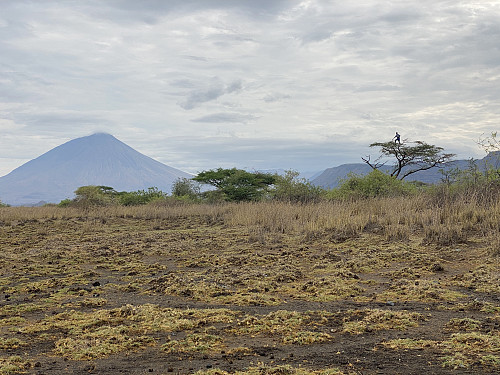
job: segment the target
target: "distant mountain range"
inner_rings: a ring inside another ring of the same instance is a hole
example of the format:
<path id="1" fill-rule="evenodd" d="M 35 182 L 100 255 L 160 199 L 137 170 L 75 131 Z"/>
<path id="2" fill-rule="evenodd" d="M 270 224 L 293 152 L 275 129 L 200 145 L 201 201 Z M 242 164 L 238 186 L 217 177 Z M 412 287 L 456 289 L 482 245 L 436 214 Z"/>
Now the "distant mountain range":
<path id="1" fill-rule="evenodd" d="M 352 173 L 358 175 L 366 175 L 373 169 L 365 163 L 356 163 L 354 164 L 345 164 L 324 170 L 321 174 L 311 179 L 311 183 L 317 186 L 320 186 L 326 189 L 330 189 L 338 186 L 341 181 L 346 179 Z M 470 160 L 456 160 L 446 164 L 445 166 L 433 168 L 426 171 L 421 171 L 411 175 L 406 178 L 407 181 L 420 181 L 429 184 L 439 183 L 443 176 L 439 170 L 441 169 L 448 170 L 454 168 L 464 169 L 468 168 L 470 164 Z M 475 162 L 479 169 L 483 169 L 487 165 L 492 165 L 498 168 L 500 165 L 498 165 L 500 158 L 500 152 L 492 152 L 484 158 L 476 161 Z M 381 171 L 389 171 L 393 169 L 389 166 L 382 166 Z"/>
<path id="2" fill-rule="evenodd" d="M 190 174 L 166 165 L 140 153 L 109 134 L 103 133 L 99 133 L 75 139 L 63 144 L 24 164 L 0 179 L 0 200 L 4 203 L 15 205 L 33 205 L 42 202 L 57 203 L 64 199 L 74 197 L 74 192 L 78 187 L 88 185 L 102 185 L 112 187 L 119 191 L 133 191 L 156 187 L 165 192 L 170 192 L 173 183 L 176 179 L 185 177 L 190 179 Z"/>

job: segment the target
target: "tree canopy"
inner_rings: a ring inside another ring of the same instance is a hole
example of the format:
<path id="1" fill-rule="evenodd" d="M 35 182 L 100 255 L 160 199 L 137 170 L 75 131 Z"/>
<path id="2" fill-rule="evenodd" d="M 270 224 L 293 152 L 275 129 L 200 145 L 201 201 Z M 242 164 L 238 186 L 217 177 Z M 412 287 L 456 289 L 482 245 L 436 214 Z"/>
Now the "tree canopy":
<path id="1" fill-rule="evenodd" d="M 276 179 L 275 175 L 266 173 L 256 172 L 249 172 L 235 168 L 229 169 L 218 168 L 214 170 L 209 170 L 201 172 L 192 179 L 195 181 L 214 186 L 223 195 L 223 199 L 230 201 L 244 201 L 259 200 L 268 191 L 268 187 L 274 183 Z"/>
<path id="2" fill-rule="evenodd" d="M 370 147 L 379 147 L 381 155 L 373 162 L 370 156 L 361 159 L 373 169 L 379 169 L 388 162 L 381 162 L 382 159 L 387 157 L 396 159 L 390 172 L 390 175 L 396 178 L 403 179 L 412 174 L 439 166 L 451 160 L 456 155 L 449 153 L 444 153 L 443 148 L 420 141 L 409 142 L 408 140 L 404 140 L 400 143 L 391 141 L 389 142 L 377 142 L 370 144 Z"/>

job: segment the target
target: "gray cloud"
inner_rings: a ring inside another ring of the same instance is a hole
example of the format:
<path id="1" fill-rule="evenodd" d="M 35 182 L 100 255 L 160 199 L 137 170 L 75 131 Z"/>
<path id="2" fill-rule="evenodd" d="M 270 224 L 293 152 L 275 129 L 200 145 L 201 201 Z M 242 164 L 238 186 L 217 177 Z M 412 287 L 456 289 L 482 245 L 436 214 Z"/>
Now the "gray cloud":
<path id="1" fill-rule="evenodd" d="M 8 172 L 15 161 L 38 156 L 45 148 L 99 130 L 111 133 L 142 152 L 187 170 L 225 165 L 311 169 L 329 167 L 347 161 L 359 161 L 365 146 L 375 141 L 391 138 L 395 130 L 413 139 L 424 138 L 464 157 L 473 156 L 474 142 L 481 134 L 499 130 L 500 36 L 500 4 L 495 2 L 414 0 L 405 2 L 300 0 L 153 0 L 149 1 L 121 0 L 49 1 L 18 0 L 2 2 L 0 18 L 0 147 L 4 159 L 0 160 L 0 174 Z"/>
<path id="2" fill-rule="evenodd" d="M 288 99 L 292 98 L 291 97 L 291 96 L 287 94 L 277 93 L 269 93 L 268 95 L 267 93 L 263 99 L 265 102 L 270 103 Z"/>
<path id="3" fill-rule="evenodd" d="M 200 117 L 192 120 L 193 122 L 208 123 L 240 123 L 245 124 L 249 122 L 257 119 L 259 117 L 252 115 L 248 115 L 237 113 L 215 113 L 217 114 L 212 114 Z"/>
<path id="4" fill-rule="evenodd" d="M 195 90 L 188 94 L 187 98 L 183 101 L 178 104 L 186 110 L 190 110 L 198 106 L 203 103 L 215 100 L 224 95 L 232 93 L 238 91 L 242 89 L 242 84 L 241 80 L 236 80 L 226 85 L 218 78 L 213 78 L 209 84 L 206 88 Z"/>

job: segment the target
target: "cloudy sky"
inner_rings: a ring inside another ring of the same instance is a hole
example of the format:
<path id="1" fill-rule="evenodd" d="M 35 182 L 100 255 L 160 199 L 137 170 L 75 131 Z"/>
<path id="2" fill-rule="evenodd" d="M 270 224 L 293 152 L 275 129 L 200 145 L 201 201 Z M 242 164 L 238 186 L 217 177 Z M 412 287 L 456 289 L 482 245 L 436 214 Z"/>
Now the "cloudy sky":
<path id="1" fill-rule="evenodd" d="M 422 140 L 445 148 L 463 158 L 485 156 L 473 141 L 500 128 L 500 1 L 420 0 L 330 0 L 37 0 L 0 0 L 0 175 L 4 175 L 25 162 L 71 139 L 106 131 L 141 152 L 171 166 L 193 173 L 216 167 L 271 168 L 317 171 L 344 163 L 361 161 L 360 157 L 377 151 L 368 148 L 371 142 L 391 140 L 396 130 L 409 140 Z"/>

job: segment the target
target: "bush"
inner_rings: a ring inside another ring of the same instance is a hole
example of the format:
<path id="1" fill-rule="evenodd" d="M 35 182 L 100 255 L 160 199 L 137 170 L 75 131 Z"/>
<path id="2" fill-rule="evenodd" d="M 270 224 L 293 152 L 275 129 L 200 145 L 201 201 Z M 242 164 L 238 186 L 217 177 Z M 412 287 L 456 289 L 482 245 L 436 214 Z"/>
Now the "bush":
<path id="1" fill-rule="evenodd" d="M 62 207 L 68 207 L 72 205 L 73 201 L 74 200 L 69 199 L 65 199 L 61 201 L 60 202 L 57 206 Z"/>
<path id="2" fill-rule="evenodd" d="M 354 199 L 380 197 L 388 197 L 397 196 L 414 193 L 419 189 L 413 184 L 396 178 L 378 170 L 374 170 L 365 176 L 351 175 L 336 188 L 331 190 L 327 193 L 327 197 L 331 199 Z"/>
<path id="3" fill-rule="evenodd" d="M 172 195 L 175 197 L 180 198 L 184 200 L 196 200 L 200 195 L 200 191 L 201 189 L 199 183 L 187 178 L 179 178 L 173 183 L 172 188 Z"/>
<path id="4" fill-rule="evenodd" d="M 118 200 L 121 205 L 127 206 L 140 205 L 147 204 L 153 201 L 167 199 L 168 195 L 155 187 L 151 187 L 146 190 L 140 190 L 133 192 L 123 192 L 117 193 Z"/>
<path id="5" fill-rule="evenodd" d="M 90 185 L 79 187 L 75 192 L 76 196 L 74 200 L 74 205 L 81 207 L 102 206 L 111 205 L 116 203 L 115 196 L 117 193 L 112 187 L 104 186 L 99 186 Z"/>
<path id="6" fill-rule="evenodd" d="M 289 170 L 283 176 L 277 175 L 274 185 L 274 188 L 271 192 L 272 198 L 279 201 L 296 202 L 306 203 L 311 202 L 318 202 L 325 196 L 326 192 L 323 188 L 314 185 L 304 178 L 298 178 L 299 173 L 295 171 Z"/>

